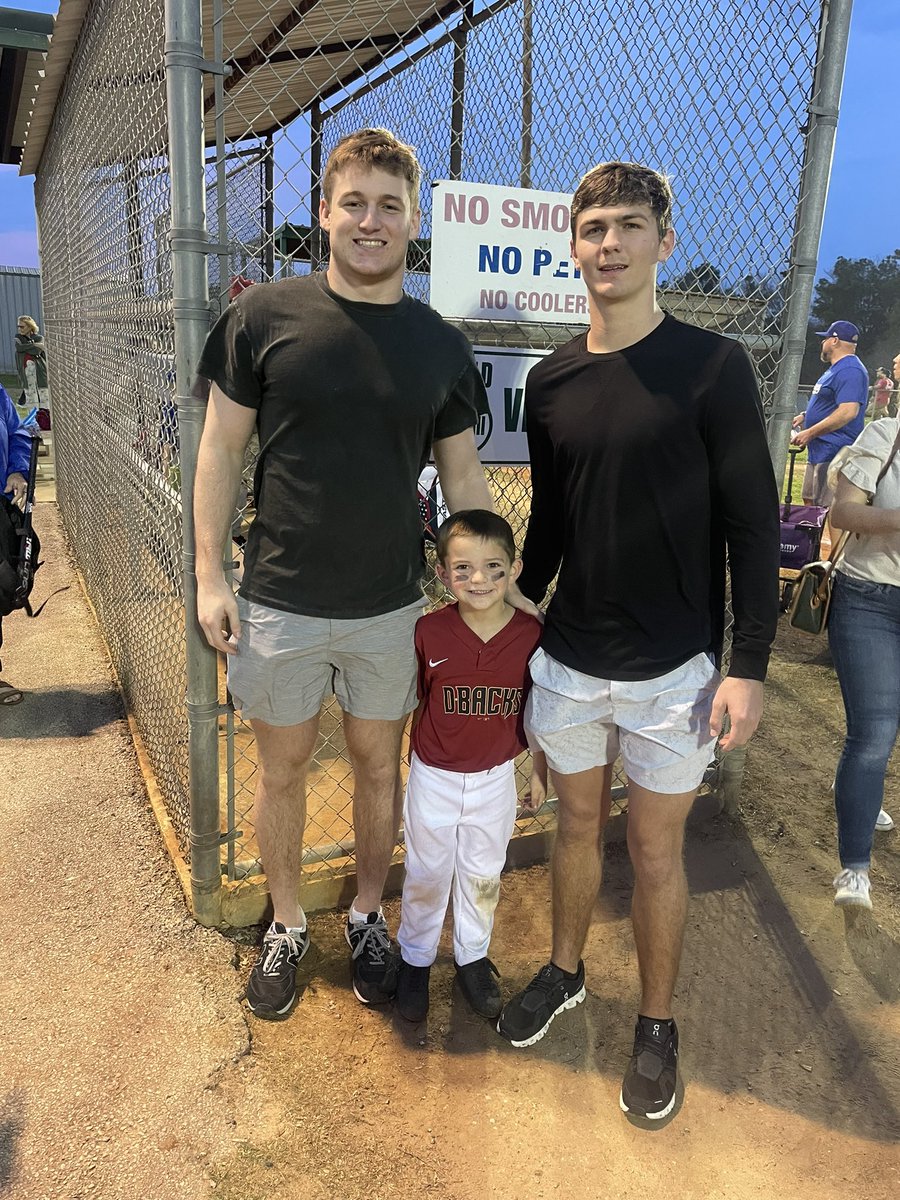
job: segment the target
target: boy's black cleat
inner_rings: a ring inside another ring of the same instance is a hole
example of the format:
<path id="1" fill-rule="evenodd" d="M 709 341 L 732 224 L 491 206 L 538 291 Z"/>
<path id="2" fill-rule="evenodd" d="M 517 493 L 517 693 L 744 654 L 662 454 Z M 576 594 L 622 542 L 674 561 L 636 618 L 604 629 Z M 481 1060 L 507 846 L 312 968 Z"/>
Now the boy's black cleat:
<path id="1" fill-rule="evenodd" d="M 401 959 L 399 966 L 395 1002 L 395 1010 L 406 1020 L 412 1022 L 420 1022 L 425 1019 L 429 1006 L 429 995 L 430 967 L 417 967 L 409 964 Z"/>
<path id="2" fill-rule="evenodd" d="M 345 929 L 345 937 L 351 949 L 352 982 L 354 994 L 363 1004 L 380 1004 L 390 1001 L 397 990 L 397 961 L 388 933 L 384 917 L 377 912 L 370 912 L 365 923 L 353 923 L 348 919 Z"/>
<path id="3" fill-rule="evenodd" d="M 489 958 L 485 957 L 462 966 L 456 965 L 457 978 L 463 994 L 469 1005 L 476 1014 L 488 1018 L 498 1018 L 502 1008 L 502 1000 L 500 990 L 496 980 L 500 977 L 497 968 Z"/>
<path id="4" fill-rule="evenodd" d="M 503 1009 L 496 1027 L 499 1033 L 517 1047 L 529 1046 L 541 1039 L 557 1015 L 567 1009 L 571 1009 L 584 1000 L 585 996 L 583 961 L 579 961 L 577 972 L 571 976 L 551 962 L 541 969 L 525 990 L 509 1001 Z"/>
<path id="5" fill-rule="evenodd" d="M 669 1115 L 675 1103 L 677 1074 L 678 1032 L 674 1021 L 656 1020 L 639 1015 L 636 1025 L 634 1047 L 621 1089 L 620 1106 L 623 1112 L 651 1120 L 659 1120 Z"/>
<path id="6" fill-rule="evenodd" d="M 245 995 L 251 1011 L 259 1018 L 269 1020 L 281 1020 L 290 1015 L 296 1000 L 296 973 L 298 964 L 307 951 L 310 943 L 308 929 L 289 932 L 283 924 L 273 922 L 264 936 L 259 957 L 251 972 Z"/>

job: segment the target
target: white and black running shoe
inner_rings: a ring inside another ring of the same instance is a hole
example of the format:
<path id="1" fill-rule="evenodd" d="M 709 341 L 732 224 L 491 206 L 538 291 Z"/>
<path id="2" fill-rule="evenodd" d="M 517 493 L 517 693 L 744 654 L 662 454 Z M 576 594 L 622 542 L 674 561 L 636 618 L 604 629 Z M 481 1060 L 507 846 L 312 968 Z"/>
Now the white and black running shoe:
<path id="1" fill-rule="evenodd" d="M 389 1002 L 395 995 L 397 984 L 397 957 L 392 946 L 384 917 L 379 912 L 370 912 L 365 923 L 353 923 L 348 919 L 345 930 L 345 937 L 351 948 L 352 982 L 354 994 L 363 1004 L 377 1004 Z"/>
<path id="2" fill-rule="evenodd" d="M 288 931 L 283 924 L 273 922 L 264 936 L 260 955 L 252 970 L 246 991 L 246 998 L 252 1012 L 259 1018 L 269 1020 L 281 1020 L 289 1016 L 296 1002 L 296 973 L 298 964 L 309 948 L 310 941 L 307 929 Z"/>
<path id="3" fill-rule="evenodd" d="M 662 1119 L 671 1112 L 675 1102 L 676 1090 L 678 1046 L 678 1032 L 674 1021 L 662 1021 L 639 1016 L 636 1026 L 633 1052 L 624 1078 L 620 1096 L 620 1106 L 623 1112 L 652 1120 Z"/>
<path id="4" fill-rule="evenodd" d="M 567 1009 L 573 1008 L 585 999 L 584 964 L 580 961 L 575 975 L 568 975 L 551 962 L 544 966 L 524 990 L 507 1003 L 503 1009 L 497 1025 L 497 1032 L 517 1047 L 529 1046 L 541 1039 L 557 1015 Z"/>

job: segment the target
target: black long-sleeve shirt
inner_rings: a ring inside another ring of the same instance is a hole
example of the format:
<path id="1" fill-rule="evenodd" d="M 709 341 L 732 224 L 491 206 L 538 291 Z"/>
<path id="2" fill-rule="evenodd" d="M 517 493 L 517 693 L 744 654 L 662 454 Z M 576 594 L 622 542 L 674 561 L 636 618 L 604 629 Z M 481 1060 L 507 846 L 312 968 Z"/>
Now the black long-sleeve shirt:
<path id="1" fill-rule="evenodd" d="M 755 375 L 747 354 L 738 343 L 668 316 L 648 335 L 630 347 L 611 354 L 590 354 L 584 334 L 538 363 L 529 374 L 525 399 L 533 494 L 519 587 L 529 597 L 539 603 L 558 568 L 558 583 L 548 611 L 542 646 L 556 660 L 594 677 L 628 680 L 657 678 L 706 650 L 720 656 L 724 627 L 725 557 L 727 545 L 734 623 L 730 675 L 763 680 L 778 618 L 779 501 L 767 447 Z"/>

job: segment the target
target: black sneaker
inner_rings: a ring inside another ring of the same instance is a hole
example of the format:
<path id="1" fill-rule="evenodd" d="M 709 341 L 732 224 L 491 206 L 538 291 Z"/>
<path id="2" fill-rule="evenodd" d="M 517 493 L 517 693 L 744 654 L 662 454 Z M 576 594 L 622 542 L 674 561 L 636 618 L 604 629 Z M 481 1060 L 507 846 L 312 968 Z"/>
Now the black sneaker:
<path id="1" fill-rule="evenodd" d="M 371 1004 L 386 1003 L 394 997 L 397 985 L 397 964 L 384 917 L 375 911 L 367 915 L 365 924 L 354 924 L 348 919 L 345 930 L 345 937 L 352 951 L 351 961 L 353 973 L 352 980 L 354 994 L 362 1003 Z"/>
<path id="2" fill-rule="evenodd" d="M 622 1111 L 652 1120 L 662 1119 L 670 1113 L 675 1103 L 678 1047 L 678 1034 L 675 1022 L 661 1021 L 639 1016 L 636 1026 L 634 1047 L 621 1089 L 620 1104 Z"/>
<path id="3" fill-rule="evenodd" d="M 395 1002 L 395 1009 L 403 1018 L 411 1022 L 420 1022 L 426 1017 L 429 1006 L 429 993 L 430 967 L 417 967 L 409 964 L 401 959 L 398 972 Z"/>
<path id="4" fill-rule="evenodd" d="M 494 978 L 500 978 L 499 972 L 491 960 L 486 957 L 462 966 L 456 965 L 457 978 L 464 996 L 475 1013 L 483 1017 L 492 1018 L 498 1017 L 502 1008 L 501 992 Z"/>
<path id="5" fill-rule="evenodd" d="M 505 1005 L 497 1025 L 497 1031 L 515 1046 L 520 1047 L 531 1045 L 542 1038 L 556 1016 L 566 1009 L 571 1009 L 584 1000 L 585 995 L 583 962 L 579 961 L 578 970 L 573 979 L 552 963 L 546 964 L 525 989 Z"/>
<path id="6" fill-rule="evenodd" d="M 296 1000 L 296 973 L 298 964 L 309 948 L 310 941 L 307 929 L 301 934 L 289 932 L 283 924 L 273 922 L 264 936 L 260 955 L 252 970 L 245 995 L 251 1010 L 258 1018 L 269 1020 L 281 1020 L 290 1015 Z"/>

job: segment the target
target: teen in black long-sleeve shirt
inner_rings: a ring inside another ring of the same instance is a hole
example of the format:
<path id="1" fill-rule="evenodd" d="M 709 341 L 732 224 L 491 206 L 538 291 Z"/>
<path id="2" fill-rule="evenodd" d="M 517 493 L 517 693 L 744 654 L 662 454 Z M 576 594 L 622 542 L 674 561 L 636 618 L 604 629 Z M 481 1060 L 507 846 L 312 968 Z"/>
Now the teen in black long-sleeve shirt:
<path id="1" fill-rule="evenodd" d="M 752 365 L 738 343 L 663 315 L 656 301 L 656 272 L 675 247 L 669 184 L 659 173 L 634 163 L 602 163 L 584 177 L 572 200 L 572 253 L 588 291 L 589 331 L 544 359 L 528 376 L 526 407 L 534 496 L 519 587 L 531 599 L 540 601 L 558 568 L 559 577 L 540 647 L 529 663 L 533 683 L 524 716 L 529 743 L 545 752 L 559 801 L 558 832 L 553 851 L 553 936 L 550 960 L 501 1014 L 497 1030 L 515 1046 L 527 1046 L 542 1038 L 556 1017 L 585 998 L 584 951 L 601 877 L 603 825 L 609 810 L 611 764 L 620 753 L 628 780 L 628 844 L 635 875 L 632 919 L 641 979 L 641 998 L 632 1055 L 623 1081 L 619 1104 L 625 1112 L 658 1121 L 672 1113 L 677 1091 L 678 1031 L 671 1011 L 688 904 L 682 853 L 684 824 L 727 715 L 731 724 L 720 745 L 728 751 L 751 738 L 761 716 L 767 660 L 777 621 L 778 506 Z M 735 621 L 730 675 L 722 680 L 716 667 L 722 644 L 727 549 Z"/>
<path id="2" fill-rule="evenodd" d="M 729 551 L 734 619 L 731 676 L 763 681 L 777 620 L 778 506 L 755 378 L 747 353 L 734 341 L 667 317 L 639 342 L 615 353 L 591 354 L 582 335 L 537 364 L 529 376 L 525 402 L 534 494 L 519 588 L 538 603 L 559 567 L 559 581 L 548 611 L 542 648 L 553 658 L 585 674 L 619 681 L 660 677 L 704 650 L 720 654 L 723 626 L 726 543 Z"/>

